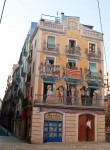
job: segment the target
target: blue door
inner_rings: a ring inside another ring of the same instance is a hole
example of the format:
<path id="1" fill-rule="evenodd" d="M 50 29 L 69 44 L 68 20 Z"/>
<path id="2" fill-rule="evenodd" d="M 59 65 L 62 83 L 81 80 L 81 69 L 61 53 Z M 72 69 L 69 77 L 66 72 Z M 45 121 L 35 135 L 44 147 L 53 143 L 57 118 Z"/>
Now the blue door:
<path id="1" fill-rule="evenodd" d="M 62 142 L 62 121 L 44 121 L 44 142 Z"/>

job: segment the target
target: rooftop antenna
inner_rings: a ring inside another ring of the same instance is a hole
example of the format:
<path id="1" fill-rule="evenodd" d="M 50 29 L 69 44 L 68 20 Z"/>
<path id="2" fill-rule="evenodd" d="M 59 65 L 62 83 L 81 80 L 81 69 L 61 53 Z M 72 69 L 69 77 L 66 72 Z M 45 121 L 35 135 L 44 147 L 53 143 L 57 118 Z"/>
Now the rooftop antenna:
<path id="1" fill-rule="evenodd" d="M 58 17 L 58 10 L 57 12 L 57 19 Z"/>

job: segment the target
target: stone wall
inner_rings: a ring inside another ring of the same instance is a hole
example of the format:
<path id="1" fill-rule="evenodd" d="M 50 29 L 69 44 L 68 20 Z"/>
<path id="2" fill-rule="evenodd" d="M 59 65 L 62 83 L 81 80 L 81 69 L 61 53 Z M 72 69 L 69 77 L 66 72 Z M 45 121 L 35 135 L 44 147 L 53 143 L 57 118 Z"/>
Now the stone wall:
<path id="1" fill-rule="evenodd" d="M 32 121 L 31 136 L 31 143 L 43 143 L 43 133 L 44 119 L 44 114 L 41 112 L 36 112 L 36 108 L 34 108 L 32 116 Z"/>
<path id="2" fill-rule="evenodd" d="M 97 142 L 105 142 L 105 115 L 97 115 Z"/>
<path id="3" fill-rule="evenodd" d="M 65 115 L 65 143 L 70 143 L 77 142 L 77 133 L 78 135 L 77 130 L 78 132 L 77 126 L 78 128 L 77 121 L 77 116 L 75 114 L 71 114 L 67 113 Z"/>

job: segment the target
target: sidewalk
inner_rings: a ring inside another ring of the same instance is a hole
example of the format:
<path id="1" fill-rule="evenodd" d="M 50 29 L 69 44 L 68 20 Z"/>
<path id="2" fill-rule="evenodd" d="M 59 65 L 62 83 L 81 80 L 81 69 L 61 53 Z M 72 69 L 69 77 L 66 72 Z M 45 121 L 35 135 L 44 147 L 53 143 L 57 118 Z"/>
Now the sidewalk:
<path id="1" fill-rule="evenodd" d="M 0 124 L 0 128 L 5 132 L 7 136 L 12 136 L 12 133 L 2 126 Z"/>

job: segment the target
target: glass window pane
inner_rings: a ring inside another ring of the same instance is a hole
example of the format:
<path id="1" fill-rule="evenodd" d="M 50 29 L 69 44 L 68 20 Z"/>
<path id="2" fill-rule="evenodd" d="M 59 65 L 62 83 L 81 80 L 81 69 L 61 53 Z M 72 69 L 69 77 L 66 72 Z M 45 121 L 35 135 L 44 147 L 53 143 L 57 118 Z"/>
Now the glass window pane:
<path id="1" fill-rule="evenodd" d="M 48 48 L 55 48 L 55 37 L 49 36 L 48 36 L 47 45 Z"/>
<path id="2" fill-rule="evenodd" d="M 94 63 L 89 63 L 90 71 L 95 72 L 97 72 L 96 64 Z"/>
<path id="3" fill-rule="evenodd" d="M 58 137 L 62 137 L 62 133 L 58 133 Z"/>
<path id="4" fill-rule="evenodd" d="M 45 122 L 45 126 L 48 126 L 48 122 Z"/>
<path id="5" fill-rule="evenodd" d="M 45 127 L 44 130 L 46 133 L 48 131 L 48 127 Z"/>
<path id="6" fill-rule="evenodd" d="M 62 128 L 59 128 L 60 133 L 62 130 Z"/>

